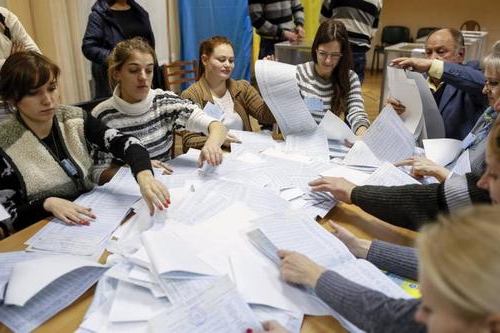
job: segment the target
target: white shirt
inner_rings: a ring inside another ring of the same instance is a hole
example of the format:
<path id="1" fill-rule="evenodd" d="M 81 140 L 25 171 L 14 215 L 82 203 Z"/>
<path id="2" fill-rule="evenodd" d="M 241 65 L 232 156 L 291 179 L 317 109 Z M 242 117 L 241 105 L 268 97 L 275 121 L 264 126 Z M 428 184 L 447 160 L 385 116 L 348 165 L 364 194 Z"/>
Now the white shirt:
<path id="1" fill-rule="evenodd" d="M 226 92 L 222 98 L 219 98 L 213 94 L 212 95 L 214 103 L 217 106 L 222 110 L 224 114 L 224 118 L 222 119 L 222 123 L 229 129 L 239 130 L 242 131 L 243 129 L 243 121 L 239 114 L 234 111 L 234 102 L 228 90 Z"/>

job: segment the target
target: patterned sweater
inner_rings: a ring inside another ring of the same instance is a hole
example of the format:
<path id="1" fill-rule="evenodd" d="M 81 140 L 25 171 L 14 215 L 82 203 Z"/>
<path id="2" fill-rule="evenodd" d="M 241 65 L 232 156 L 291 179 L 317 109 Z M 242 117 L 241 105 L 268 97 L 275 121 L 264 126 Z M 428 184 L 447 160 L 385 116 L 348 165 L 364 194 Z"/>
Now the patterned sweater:
<path id="1" fill-rule="evenodd" d="M 277 1 L 267 0 L 249 0 L 249 10 L 252 24 L 262 38 L 283 40 L 283 30 L 295 31 L 295 26 L 304 26 L 304 11 L 300 0 Z"/>
<path id="2" fill-rule="evenodd" d="M 332 85 L 330 81 L 326 80 L 319 76 L 314 67 L 314 62 L 309 62 L 297 65 L 297 76 L 298 84 L 302 97 L 320 98 L 323 103 L 323 110 L 311 111 L 315 121 L 319 124 L 325 115 L 331 108 L 331 99 L 334 98 Z M 364 109 L 363 100 L 361 92 L 361 86 L 357 75 L 352 69 L 349 73 L 350 90 L 347 99 L 347 108 L 346 121 L 355 133 L 360 126 L 368 127 L 370 125 L 367 114 Z"/>
<path id="3" fill-rule="evenodd" d="M 44 199 L 52 196 L 72 200 L 82 193 L 91 189 L 93 184 L 90 180 L 92 161 L 89 151 L 96 149 L 109 152 L 119 159 L 131 165 L 134 175 L 151 167 L 147 152 L 137 139 L 105 126 L 98 120 L 90 116 L 80 108 L 60 105 L 57 109 L 51 134 L 43 139 L 38 139 L 24 124 L 18 117 L 13 116 L 7 121 L 0 123 L 0 201 L 10 214 L 11 218 L 0 223 L 0 227 L 9 232 L 22 229 L 50 215 L 43 208 Z M 69 161 L 74 168 L 67 167 L 63 160 Z"/>
<path id="4" fill-rule="evenodd" d="M 214 119 L 205 114 L 198 105 L 188 100 L 181 98 L 172 92 L 159 89 L 151 90 L 146 98 L 138 103 L 130 104 L 119 97 L 119 87 L 116 87 L 113 96 L 96 106 L 92 111 L 92 115 L 103 122 L 107 126 L 118 129 L 122 132 L 139 138 L 150 154 L 150 158 L 165 161 L 170 159 L 173 142 L 173 131 L 186 129 L 195 132 L 201 132 L 207 135 L 209 125 Z M 102 173 L 111 163 L 121 165 L 120 161 L 115 160 L 112 155 L 97 151 L 93 156 L 95 165 L 92 177 L 96 183 Z"/>

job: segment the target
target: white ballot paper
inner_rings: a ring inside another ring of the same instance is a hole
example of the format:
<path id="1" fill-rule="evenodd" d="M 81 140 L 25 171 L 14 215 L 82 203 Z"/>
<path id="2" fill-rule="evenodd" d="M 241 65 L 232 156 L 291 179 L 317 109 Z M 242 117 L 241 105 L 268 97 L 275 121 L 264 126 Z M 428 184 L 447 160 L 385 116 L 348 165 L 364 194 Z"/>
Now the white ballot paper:
<path id="1" fill-rule="evenodd" d="M 387 69 L 387 80 L 389 89 L 391 96 L 399 100 L 406 107 L 405 111 L 401 116 L 407 129 L 413 134 L 417 134 L 418 126 L 422 118 L 423 113 L 422 108 L 422 102 L 417 85 L 413 79 L 408 79 L 403 69 L 399 69 L 394 67 L 388 66 Z"/>
<path id="2" fill-rule="evenodd" d="M 378 116 L 363 136 L 363 140 L 377 158 L 382 161 L 388 161 L 394 163 L 402 160 L 412 155 L 414 151 L 415 144 L 413 136 L 407 129 L 400 118 L 391 106 L 387 105 Z M 358 164 L 363 164 L 361 160 Z"/>
<path id="3" fill-rule="evenodd" d="M 10 215 L 6 210 L 2 204 L 0 204 L 0 221 L 6 220 L 11 217 L 10 216 Z"/>
<path id="4" fill-rule="evenodd" d="M 272 112 L 282 132 L 285 137 L 290 134 L 294 134 L 313 131 L 317 128 L 317 124 L 311 114 L 301 97 L 296 78 L 296 66 L 275 61 L 263 60 L 257 60 L 255 67 L 255 73 L 259 88 L 264 100 Z"/>
<path id="5" fill-rule="evenodd" d="M 460 140 L 445 138 L 440 139 L 431 139 L 423 140 L 423 144 L 425 152 L 425 156 L 429 159 L 441 166 L 445 166 L 453 162 L 462 152 L 462 143 Z"/>
<path id="6" fill-rule="evenodd" d="M 250 330 L 254 332 L 259 332 L 263 329 L 260 324 L 249 307 L 238 293 L 234 285 L 226 275 L 218 281 L 210 288 L 188 300 L 184 304 L 180 304 L 170 311 L 166 311 L 150 320 L 149 323 L 152 332 L 200 333 L 223 332 L 246 332 Z"/>
<path id="7" fill-rule="evenodd" d="M 324 129 L 326 135 L 328 139 L 343 142 L 346 140 L 353 143 L 357 140 L 357 137 L 352 131 L 346 123 L 332 112 L 326 112 L 320 124 L 320 126 L 322 125 Z"/>
<path id="8" fill-rule="evenodd" d="M 182 279 L 191 278 L 198 278 L 209 275 L 218 275 L 217 271 L 198 257 L 196 251 L 180 238 L 167 229 L 158 231 L 148 230 L 142 234 L 141 239 L 153 266 L 154 270 L 160 275 L 165 278 L 178 278 Z"/>
<path id="9" fill-rule="evenodd" d="M 421 185 L 421 183 L 395 166 L 391 163 L 385 161 L 362 185 L 368 185 L 391 186 L 397 186 L 410 184 L 414 184 Z"/>
<path id="10" fill-rule="evenodd" d="M 14 305 L 3 304 L 0 308 L 0 321 L 14 332 L 30 332 L 63 309 L 71 304 L 95 283 L 96 283 L 105 271 L 106 267 L 83 267 L 72 271 L 57 279 L 44 288 L 33 297 L 22 307 Z M 37 274 L 41 273 L 40 269 Z"/>
<path id="11" fill-rule="evenodd" d="M 417 85 L 422 103 L 422 107 L 425 126 L 425 129 L 427 134 L 427 138 L 431 139 L 436 138 L 442 138 L 445 136 L 445 132 L 444 123 L 440 112 L 426 80 L 421 73 L 409 71 L 407 71 L 406 75 L 409 79 L 413 79 Z"/>
<path id="12" fill-rule="evenodd" d="M 82 268 L 89 270 L 95 268 L 100 269 L 105 266 L 76 256 L 63 255 L 61 256 L 48 256 L 28 261 L 24 261 L 14 265 L 7 288 L 5 298 L 5 304 L 23 306 L 34 296 L 51 283 L 57 279 L 72 271 Z"/>

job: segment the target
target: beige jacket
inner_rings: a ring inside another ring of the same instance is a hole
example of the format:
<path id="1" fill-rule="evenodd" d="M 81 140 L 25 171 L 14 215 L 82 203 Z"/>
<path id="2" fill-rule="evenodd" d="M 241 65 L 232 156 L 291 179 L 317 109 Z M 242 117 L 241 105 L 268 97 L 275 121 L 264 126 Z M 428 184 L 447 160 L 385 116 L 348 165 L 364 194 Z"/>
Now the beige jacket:
<path id="1" fill-rule="evenodd" d="M 227 82 L 227 87 L 234 102 L 234 111 L 239 114 L 243 121 L 243 126 L 245 131 L 252 131 L 249 114 L 261 123 L 268 124 L 272 124 L 276 122 L 274 117 L 262 98 L 254 87 L 244 80 L 237 80 L 229 79 Z M 203 108 L 209 102 L 213 102 L 211 91 L 205 78 L 201 76 L 200 80 L 182 92 L 181 97 L 189 99 L 197 103 Z M 200 133 L 188 132 L 183 132 L 183 150 L 186 151 L 190 148 L 201 149 L 205 143 L 207 137 Z"/>

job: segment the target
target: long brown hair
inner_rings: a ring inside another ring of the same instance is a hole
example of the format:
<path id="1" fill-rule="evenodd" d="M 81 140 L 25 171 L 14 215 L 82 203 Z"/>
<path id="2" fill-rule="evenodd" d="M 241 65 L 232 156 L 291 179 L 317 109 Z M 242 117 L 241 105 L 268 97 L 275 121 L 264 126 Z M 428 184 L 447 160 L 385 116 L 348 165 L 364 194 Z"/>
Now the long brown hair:
<path id="1" fill-rule="evenodd" d="M 317 51 L 320 44 L 328 43 L 334 41 L 338 41 L 341 46 L 341 51 L 342 55 L 334 69 L 330 77 L 333 89 L 333 95 L 331 101 L 331 110 L 334 114 L 338 115 L 342 113 L 346 113 L 347 107 L 347 99 L 350 89 L 349 72 L 352 67 L 352 52 L 349 45 L 347 31 L 343 23 L 336 20 L 331 19 L 322 23 L 319 27 L 316 33 L 311 49 L 311 56 L 315 64 L 318 64 Z"/>
<path id="2" fill-rule="evenodd" d="M 199 58 L 198 77 L 198 81 L 202 77 L 205 71 L 205 67 L 202 60 L 202 55 L 206 55 L 208 58 L 213 53 L 215 48 L 220 45 L 225 44 L 230 45 L 234 49 L 232 44 L 228 38 L 224 36 L 214 36 L 201 42 L 199 49 Z"/>

